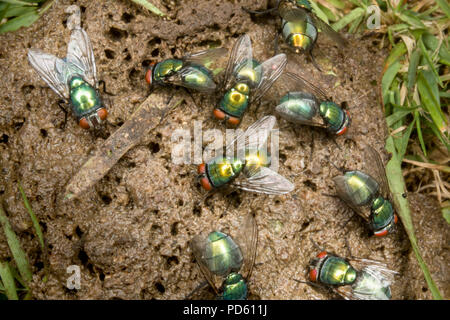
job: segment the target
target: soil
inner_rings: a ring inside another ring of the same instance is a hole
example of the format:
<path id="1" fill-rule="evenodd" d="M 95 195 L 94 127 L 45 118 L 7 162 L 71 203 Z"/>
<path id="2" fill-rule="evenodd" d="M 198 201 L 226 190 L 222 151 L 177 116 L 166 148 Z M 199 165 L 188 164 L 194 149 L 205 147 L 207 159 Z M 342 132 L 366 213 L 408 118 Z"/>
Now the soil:
<path id="1" fill-rule="evenodd" d="M 388 51 L 380 48 L 380 38 L 346 35 L 351 45 L 341 52 L 331 40 L 321 35 L 314 51 L 318 63 L 325 71 L 320 73 L 301 55 L 288 53 L 288 70 L 305 75 L 314 83 L 320 85 L 337 103 L 348 104 L 352 119 L 350 137 L 339 137 L 335 141 L 322 130 L 293 125 L 280 119 L 280 173 L 295 184 L 296 190 L 285 196 L 268 196 L 238 191 L 229 194 L 217 193 L 203 201 L 204 193 L 196 181 L 195 165 L 175 165 L 171 160 L 171 133 L 178 128 L 193 130 L 194 121 L 202 121 L 203 130 L 214 128 L 224 131 L 224 127 L 211 118 L 213 100 L 198 93 L 187 94 L 185 90 L 175 88 L 161 89 L 160 94 L 187 101 L 168 115 L 164 122 L 142 138 L 141 143 L 132 149 L 87 193 L 75 200 L 65 201 L 63 195 L 66 185 L 109 134 L 123 124 L 146 98 L 150 90 L 143 77 L 150 62 L 200 51 L 212 45 L 231 48 L 238 36 L 247 33 L 252 39 L 255 57 L 262 61 L 273 55 L 273 43 L 280 21 L 274 16 L 254 18 L 241 10 L 241 5 L 260 10 L 268 6 L 267 1 L 156 1 L 151 1 L 169 13 L 170 19 L 162 19 L 127 1 L 58 1 L 31 27 L 0 36 L 0 167 L 0 195 L 11 222 L 31 262 L 33 270 L 32 292 L 35 299 L 183 299 L 204 280 L 189 247 L 189 240 L 195 235 L 214 226 L 234 233 L 242 216 L 250 212 L 255 213 L 259 231 L 256 264 L 250 282 L 251 299 L 332 299 L 335 295 L 292 280 L 305 279 L 308 262 L 317 252 L 310 239 L 326 249 L 348 257 L 347 241 L 354 256 L 387 261 L 389 267 L 400 272 L 392 286 L 393 299 L 432 299 L 401 222 L 394 234 L 379 239 L 369 235 L 368 229 L 358 216 L 342 227 L 352 214 L 339 199 L 325 195 L 335 193 L 332 178 L 339 173 L 329 162 L 355 169 L 362 158 L 358 143 L 367 143 L 381 152 L 387 132 L 378 94 L 383 63 Z M 60 57 L 65 57 L 70 32 L 66 27 L 65 7 L 75 3 L 82 7 L 82 23 L 93 44 L 99 78 L 106 81 L 108 91 L 114 93 L 109 108 L 109 125 L 101 135 L 82 130 L 70 115 L 64 127 L 64 116 L 57 104 L 58 98 L 29 65 L 26 56 L 28 48 L 37 48 Z M 420 248 L 438 287 L 446 298 L 450 297 L 449 274 L 449 229 L 434 198 L 408 192 Z M 43 228 L 47 244 L 50 273 L 48 281 L 44 283 L 43 255 L 17 188 L 20 181 Z M 257 119 L 272 112 L 276 97 L 268 94 L 258 108 L 252 106 L 244 118 L 241 128 L 246 128 Z M 67 268 L 70 264 L 81 267 L 81 290 L 70 290 L 66 288 Z M 7 259 L 10 254 L 3 233 L 0 233 L 0 259 Z M 212 298 L 211 289 L 201 289 L 195 297 Z"/>

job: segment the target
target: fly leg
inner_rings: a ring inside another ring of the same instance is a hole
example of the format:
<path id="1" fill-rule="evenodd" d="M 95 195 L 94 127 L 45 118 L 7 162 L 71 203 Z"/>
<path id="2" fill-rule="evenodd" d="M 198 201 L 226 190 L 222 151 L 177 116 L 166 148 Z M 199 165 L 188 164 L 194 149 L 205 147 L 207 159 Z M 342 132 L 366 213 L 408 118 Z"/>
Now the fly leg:
<path id="1" fill-rule="evenodd" d="M 182 98 L 172 106 L 168 106 L 162 110 L 161 116 L 159 124 L 161 124 L 164 119 L 168 114 L 174 110 L 180 105 L 181 105 L 184 100 L 184 98 Z M 166 104 L 169 105 L 171 101 L 174 96 L 173 94 L 168 100 Z"/>
<path id="2" fill-rule="evenodd" d="M 67 122 L 67 118 L 68 112 L 64 106 L 67 106 L 67 102 L 66 102 L 63 100 L 59 100 L 58 103 L 59 108 L 64 112 L 64 121 L 62 126 L 61 129 L 64 129 Z"/>
<path id="3" fill-rule="evenodd" d="M 106 90 L 106 82 L 103 80 L 99 80 L 98 83 L 99 87 L 101 84 L 103 87 L 103 91 L 104 93 L 109 95 L 111 96 L 115 96 L 115 94 L 111 93 Z"/>
<path id="4" fill-rule="evenodd" d="M 192 93 L 186 88 L 182 87 L 184 91 L 188 94 L 194 105 L 197 109 L 197 110 L 201 109 L 199 108 L 197 103 L 192 95 Z M 192 106 L 188 105 L 191 110 L 194 111 L 191 107 Z"/>
<path id="5" fill-rule="evenodd" d="M 255 10 L 251 10 L 244 7 L 241 8 L 246 12 L 250 14 L 257 14 L 262 15 L 276 11 L 278 8 L 278 4 L 273 8 L 272 8 L 264 10 L 259 11 Z"/>
<path id="6" fill-rule="evenodd" d="M 188 300 L 198 291 L 208 286 L 208 282 L 206 281 L 201 282 L 196 288 L 194 288 L 192 292 L 184 298 L 184 300 Z"/>
<path id="7" fill-rule="evenodd" d="M 310 58 L 313 65 L 318 71 L 323 72 L 320 68 L 318 64 L 316 62 L 314 57 L 311 50 L 310 52 L 309 50 L 308 54 L 309 58 Z"/>

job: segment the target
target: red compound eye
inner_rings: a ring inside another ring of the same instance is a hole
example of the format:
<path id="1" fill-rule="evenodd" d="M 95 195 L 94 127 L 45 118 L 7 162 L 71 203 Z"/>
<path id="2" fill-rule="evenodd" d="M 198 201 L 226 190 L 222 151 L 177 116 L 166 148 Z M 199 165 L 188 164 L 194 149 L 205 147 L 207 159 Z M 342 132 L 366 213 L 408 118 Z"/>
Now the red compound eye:
<path id="1" fill-rule="evenodd" d="M 200 179 L 200 182 L 203 188 L 208 191 L 212 190 L 212 186 L 209 181 L 207 177 L 204 177 Z"/>
<path id="2" fill-rule="evenodd" d="M 219 109 L 214 109 L 213 113 L 216 118 L 220 120 L 224 120 L 226 115 L 225 114 L 224 112 Z"/>
<path id="3" fill-rule="evenodd" d="M 84 129 L 90 129 L 89 123 L 88 122 L 86 118 L 81 118 L 83 119 L 80 119 L 79 123 L 80 127 L 82 127 Z"/>
<path id="4" fill-rule="evenodd" d="M 206 172 L 205 163 L 203 163 L 199 165 L 198 168 L 198 174 L 204 174 Z"/>
<path id="5" fill-rule="evenodd" d="M 388 230 L 386 229 L 383 230 L 378 232 L 374 232 L 374 235 L 378 237 L 386 236 L 388 234 Z"/>
<path id="6" fill-rule="evenodd" d="M 146 82 L 150 85 L 152 84 L 152 68 L 151 68 L 147 70 L 145 77 Z"/>
<path id="7" fill-rule="evenodd" d="M 316 282 L 317 280 L 317 273 L 318 273 L 316 269 L 312 269 L 310 272 L 310 279 L 312 282 Z"/>
<path id="8" fill-rule="evenodd" d="M 327 256 L 327 252 L 325 251 L 320 252 L 317 256 L 317 257 L 321 259 Z"/>
<path id="9" fill-rule="evenodd" d="M 396 225 L 398 221 L 398 217 L 395 213 L 394 215 L 394 222 Z"/>
<path id="10" fill-rule="evenodd" d="M 102 108 L 97 111 L 97 114 L 102 121 L 106 120 L 108 113 L 106 109 L 107 108 Z"/>
<path id="11" fill-rule="evenodd" d="M 240 123 L 240 119 L 235 117 L 230 117 L 227 122 L 232 125 L 235 126 L 236 126 Z"/>

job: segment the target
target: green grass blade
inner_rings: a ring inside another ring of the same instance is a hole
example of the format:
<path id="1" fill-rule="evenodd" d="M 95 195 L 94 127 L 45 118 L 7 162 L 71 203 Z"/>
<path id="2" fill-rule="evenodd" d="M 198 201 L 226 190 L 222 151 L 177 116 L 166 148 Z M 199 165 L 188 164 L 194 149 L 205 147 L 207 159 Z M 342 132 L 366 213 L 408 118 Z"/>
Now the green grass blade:
<path id="1" fill-rule="evenodd" d="M 421 52 L 420 50 L 416 48 L 411 55 L 408 70 L 407 87 L 408 89 L 412 89 L 416 81 L 416 78 L 417 70 L 421 56 Z"/>
<path id="2" fill-rule="evenodd" d="M 37 6 L 37 3 L 35 2 L 29 2 L 17 0 L 1 0 L 1 2 L 8 3 L 13 5 L 30 6 Z"/>
<path id="3" fill-rule="evenodd" d="M 37 12 L 36 10 L 33 11 L 15 18 L 11 19 L 4 23 L 0 25 L 0 34 L 6 32 L 15 31 L 22 27 L 27 27 L 34 23 L 40 16 Z"/>
<path id="4" fill-rule="evenodd" d="M 420 121 L 420 115 L 418 111 L 416 110 L 414 113 L 414 117 L 416 124 L 416 128 L 419 140 L 422 150 L 422 151 L 426 158 L 427 155 L 427 152 L 424 141 L 423 137 L 422 132 Z"/>
<path id="5" fill-rule="evenodd" d="M 390 127 L 391 127 L 396 123 L 409 114 L 413 111 L 412 109 L 410 110 L 399 110 L 394 113 L 386 118 L 386 120 L 389 128 Z"/>
<path id="6" fill-rule="evenodd" d="M 155 14 L 159 16 L 164 17 L 165 15 L 163 12 L 154 5 L 148 1 L 146 0 L 131 0 L 134 2 L 144 7 Z"/>
<path id="7" fill-rule="evenodd" d="M 421 255 L 415 234 L 409 206 L 407 199 L 402 196 L 406 189 L 401 166 L 403 160 L 399 157 L 395 148 L 393 138 L 389 136 L 386 142 L 386 150 L 392 154 L 392 159 L 386 164 L 386 171 L 389 184 L 393 197 L 394 202 L 396 206 L 403 225 L 408 235 L 410 242 L 419 264 L 423 272 L 426 281 L 434 299 L 438 300 L 442 300 L 442 296 L 439 291 L 432 278 L 428 268 Z"/>
<path id="8" fill-rule="evenodd" d="M 0 206 L 0 224 L 2 225 L 7 241 L 9 247 L 20 274 L 23 280 L 27 283 L 32 279 L 32 275 L 31 268 L 28 261 L 26 254 L 23 250 L 17 237 L 10 224 L 8 219 L 5 214 L 1 205 Z"/>
<path id="9" fill-rule="evenodd" d="M 339 31 L 340 30 L 353 21 L 357 19 L 361 16 L 364 16 L 365 12 L 365 10 L 361 8 L 358 7 L 346 15 L 341 19 L 332 25 L 332 26 L 335 31 Z"/>
<path id="10" fill-rule="evenodd" d="M 32 221 L 34 228 L 39 240 L 40 246 L 43 251 L 45 247 L 43 234 L 38 219 L 34 213 L 20 183 L 18 183 L 18 187 L 20 191 L 24 204 L 24 205 L 28 212 Z"/>
<path id="11" fill-rule="evenodd" d="M 382 91 L 383 103 L 386 103 L 388 96 L 388 92 L 391 85 L 395 77 L 400 69 L 402 65 L 400 62 L 397 61 L 390 65 L 386 71 L 383 75 L 382 80 Z"/>
<path id="12" fill-rule="evenodd" d="M 449 20 L 450 18 L 450 7 L 447 0 L 436 0 L 437 3 L 441 9 L 446 15 Z"/>
<path id="13" fill-rule="evenodd" d="M 21 193 L 25 208 L 26 208 L 29 214 L 33 224 L 36 233 L 38 237 L 41 248 L 43 255 L 45 273 L 46 275 L 44 279 L 44 283 L 47 280 L 48 276 L 47 250 L 45 243 L 44 237 L 38 219 L 34 213 L 30 204 L 22 187 L 20 183 L 18 183 L 18 187 Z"/>
<path id="14" fill-rule="evenodd" d="M 432 72 L 423 70 L 424 71 L 419 72 L 418 83 L 418 88 L 422 103 L 425 109 L 429 112 L 434 123 L 443 134 L 447 129 L 445 116 L 443 114 L 440 106 L 439 95 L 438 87 Z"/>
<path id="15" fill-rule="evenodd" d="M 446 206 L 442 208 L 442 214 L 444 218 L 447 222 L 449 225 L 450 223 L 450 201 L 446 201 L 444 204 L 445 206 L 446 204 Z"/>
<path id="16" fill-rule="evenodd" d="M 9 300 L 18 300 L 17 290 L 15 285 L 14 278 L 11 272 L 8 262 L 4 262 L 0 261 L 0 277 L 4 286 L 4 291 Z"/>
<path id="17" fill-rule="evenodd" d="M 321 9 L 314 1 L 311 1 L 310 3 L 312 8 L 314 12 L 320 19 L 324 21 L 328 24 L 329 24 L 329 21 L 327 16 Z"/>

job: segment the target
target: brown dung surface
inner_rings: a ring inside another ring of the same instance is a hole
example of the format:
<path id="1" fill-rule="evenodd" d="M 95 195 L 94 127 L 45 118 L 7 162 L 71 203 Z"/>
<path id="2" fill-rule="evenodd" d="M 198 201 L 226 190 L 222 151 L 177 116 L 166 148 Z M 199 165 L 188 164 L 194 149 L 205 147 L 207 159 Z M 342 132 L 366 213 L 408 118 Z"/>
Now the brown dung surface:
<path id="1" fill-rule="evenodd" d="M 65 6 L 75 3 L 82 6 L 82 24 L 93 42 L 99 77 L 116 96 L 110 98 L 109 122 L 120 126 L 148 96 L 150 90 L 144 80 L 145 68 L 149 62 L 202 50 L 214 44 L 231 48 L 237 36 L 247 33 L 251 36 L 255 55 L 261 61 L 273 55 L 273 40 L 279 23 L 275 17 L 253 18 L 241 10 L 241 5 L 259 9 L 267 7 L 267 0 L 254 5 L 252 1 L 152 1 L 168 12 L 171 20 L 162 20 L 127 1 L 85 1 L 57 1 L 49 11 L 31 27 L 0 36 L 0 157 L 1 168 L 0 193 L 11 221 L 33 265 L 33 296 L 38 299 L 182 299 L 204 280 L 194 261 L 188 242 L 196 234 L 215 225 L 233 233 L 244 213 L 254 212 L 259 226 L 259 244 L 255 267 L 250 283 L 251 298 L 288 299 L 336 298 L 329 293 L 295 282 L 290 278 L 305 279 L 308 261 L 317 253 L 310 238 L 326 249 L 347 256 L 346 238 L 354 256 L 383 260 L 400 273 L 392 287 L 394 299 L 430 299 L 431 296 L 401 224 L 396 233 L 381 239 L 369 237 L 367 229 L 358 217 L 341 227 L 351 214 L 340 200 L 322 194 L 335 192 L 331 177 L 339 174 L 327 161 L 355 169 L 362 157 L 353 141 L 340 137 L 336 141 L 341 151 L 324 131 L 307 127 L 296 127 L 280 119 L 280 173 L 296 184 L 295 192 L 284 196 L 266 196 L 237 191 L 227 195 L 217 193 L 202 203 L 203 193 L 195 179 L 195 165 L 174 165 L 171 160 L 171 135 L 174 130 L 184 128 L 192 131 L 194 121 L 202 121 L 203 129 L 225 129 L 211 117 L 214 99 L 193 93 L 198 109 L 183 89 L 160 89 L 162 94 L 187 101 L 171 113 L 162 124 L 143 137 L 141 143 L 127 153 L 104 178 L 79 199 L 64 202 L 63 193 L 68 182 L 116 127 L 109 125 L 102 135 L 82 130 L 70 116 L 64 129 L 64 115 L 57 106 L 57 98 L 28 64 L 26 56 L 28 48 L 38 48 L 61 57 L 65 56 L 70 33 L 66 26 Z M 288 70 L 308 76 L 312 82 L 320 85 L 338 103 L 347 102 L 353 121 L 350 130 L 355 141 L 367 143 L 382 151 L 386 129 L 378 97 L 379 77 L 387 50 L 379 50 L 379 40 L 371 37 L 348 36 L 351 46 L 342 53 L 326 37 L 320 36 L 314 54 L 325 71 L 332 70 L 337 76 L 318 72 L 302 55 L 288 54 Z M 448 263 L 449 230 L 433 198 L 409 193 L 420 247 L 438 286 L 446 298 L 450 297 Z M 47 283 L 42 282 L 44 271 L 38 242 L 17 188 L 19 180 L 42 224 L 49 249 L 50 275 Z M 242 129 L 273 110 L 274 98 L 268 95 L 258 109 L 252 106 L 243 120 Z M 68 265 L 80 265 L 82 274 L 81 289 L 77 291 L 65 288 Z M 4 234 L 0 234 L 0 260 L 9 256 Z M 197 296 L 211 297 L 211 290 L 202 289 Z"/>

